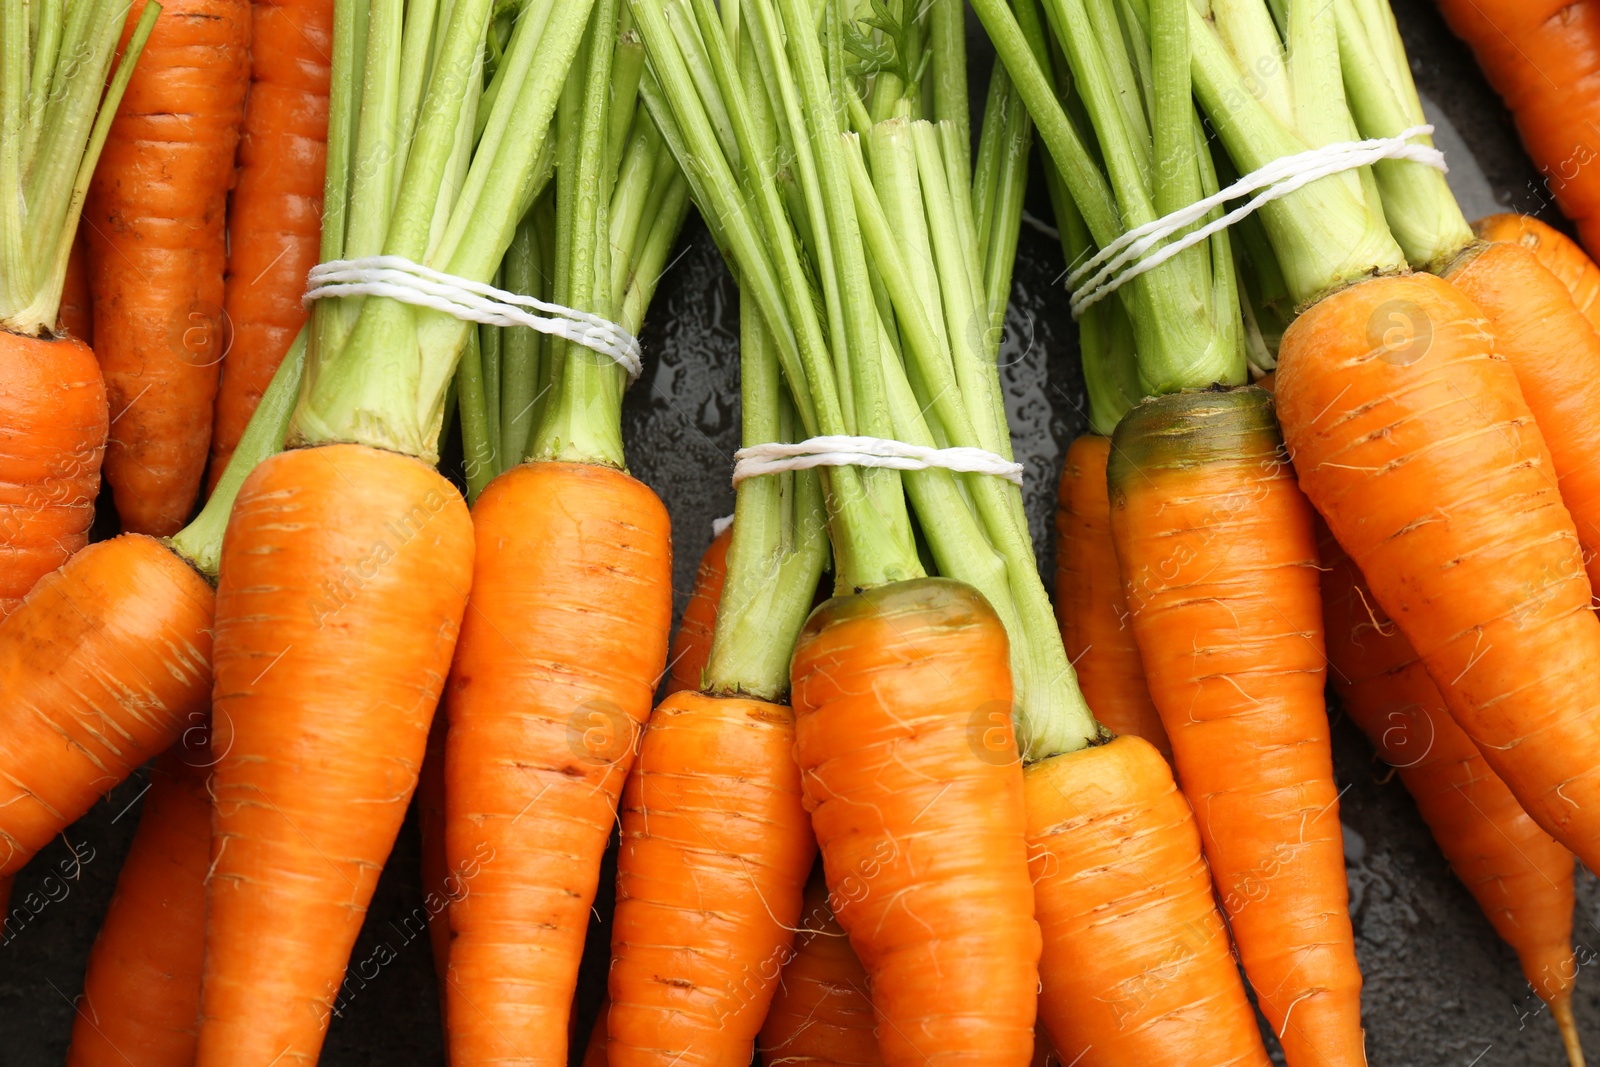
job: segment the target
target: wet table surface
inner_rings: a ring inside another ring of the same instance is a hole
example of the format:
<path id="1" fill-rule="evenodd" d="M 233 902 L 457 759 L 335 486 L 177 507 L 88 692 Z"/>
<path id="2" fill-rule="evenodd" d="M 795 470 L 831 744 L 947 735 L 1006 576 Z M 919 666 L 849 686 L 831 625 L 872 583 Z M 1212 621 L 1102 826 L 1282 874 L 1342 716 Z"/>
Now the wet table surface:
<path id="1" fill-rule="evenodd" d="M 1351 905 L 1364 979 L 1363 1005 L 1371 1067 L 1514 1067 L 1565 1062 L 1556 1033 L 1507 948 L 1448 869 L 1403 788 L 1334 705 L 1334 740 Z M 627 397 L 625 435 L 634 473 L 661 494 L 673 516 L 675 605 L 681 611 L 714 519 L 733 510 L 729 476 L 737 441 L 737 293 L 702 225 L 692 217 L 645 328 L 646 372 Z M 0 949 L 0 1061 L 13 1067 L 45 1067 L 63 1062 L 88 954 L 134 829 L 147 776 L 142 772 L 117 788 L 18 876 L 13 905 L 35 892 L 36 913 Z M 1032 184 L 1001 361 L 1015 449 L 1027 468 L 1027 511 L 1043 568 L 1053 568 L 1050 519 L 1061 457 L 1085 421 L 1075 335 L 1059 281 L 1062 262 L 1042 184 Z M 385 870 L 352 961 L 367 961 L 331 1026 L 321 1062 L 328 1066 L 441 1064 L 443 1053 L 431 950 L 422 930 L 419 848 L 414 809 Z M 1561 223 L 1536 172 L 1521 150 L 1507 113 L 1427 0 L 1396 0 L 1395 7 L 1426 109 L 1451 166 L 1450 181 L 1469 219 L 1509 208 Z M 603 987 L 610 869 L 603 875 L 580 994 L 585 1034 Z M 1600 949 L 1600 886 L 1580 867 L 1573 937 L 1585 971 Z M 1574 1007 L 1587 1046 L 1600 1055 L 1600 976 L 1580 973 Z M 974 42 L 973 91 L 986 85 L 987 49 Z"/>

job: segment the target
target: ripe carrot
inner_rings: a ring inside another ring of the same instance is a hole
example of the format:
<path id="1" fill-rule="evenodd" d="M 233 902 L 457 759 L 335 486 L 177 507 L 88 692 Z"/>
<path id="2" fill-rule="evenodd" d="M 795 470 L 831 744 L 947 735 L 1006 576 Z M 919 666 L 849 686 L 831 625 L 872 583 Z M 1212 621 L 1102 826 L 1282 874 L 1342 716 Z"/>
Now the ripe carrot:
<path id="1" fill-rule="evenodd" d="M 1062 470 L 1055 521 L 1056 549 L 1055 607 L 1065 649 L 1074 666 L 1080 687 L 1099 721 L 1116 734 L 1146 738 L 1170 760 L 1171 746 L 1145 681 L 1143 664 L 1133 636 L 1110 529 L 1110 504 L 1105 475 L 1111 439 L 1097 435 L 1083 435 L 1071 444 Z"/>
<path id="2" fill-rule="evenodd" d="M 214 487 L 272 375 L 308 315 L 302 301 L 307 273 L 319 260 L 334 8 L 331 0 L 254 0 L 251 6 L 250 83 L 238 146 L 238 170 L 228 218 L 227 264 L 222 303 L 226 338 L 215 402 L 207 491 Z"/>
<path id="3" fill-rule="evenodd" d="M 315 1062 L 354 939 L 417 782 L 433 712 L 448 669 L 471 580 L 471 524 L 459 493 L 435 471 L 416 459 L 359 445 L 331 445 L 282 453 L 259 465 L 241 487 L 224 539 L 217 597 L 214 704 L 221 754 L 212 779 L 216 810 L 197 1067 L 222 1064 Z"/>
<path id="4" fill-rule="evenodd" d="M 1025 773 L 1031 866 L 1045 941 L 1041 1019 L 1064 1062 L 1089 1066 L 1145 1063 L 1265 1065 L 1268 1061 L 1254 1016 L 1240 986 L 1226 926 L 1216 907 L 1195 817 L 1158 751 L 1142 738 L 1122 736 L 1105 745 L 1058 756 L 1030 766 Z"/>
<path id="5" fill-rule="evenodd" d="M 1172 742 L 1178 778 L 1193 806 L 1208 860 L 1245 969 L 1290 1064 L 1364 1064 L 1359 995 L 1361 983 L 1349 917 L 1337 796 L 1323 695 L 1324 657 L 1312 511 L 1284 459 L 1269 393 L 1248 387 L 1154 397 L 1135 407 L 1116 428 L 1108 470 L 1117 553 L 1150 689 Z"/>
<path id="6" fill-rule="evenodd" d="M 190 517 L 205 464 L 221 349 L 225 210 L 249 74 L 250 22 L 248 0 L 175 0 L 163 8 L 112 125 L 86 204 L 97 350 L 113 415 L 105 468 L 125 531 L 165 536 L 175 533 Z M 144 5 L 133 5 L 124 41 Z"/>
<path id="7" fill-rule="evenodd" d="M 119 875 L 115 891 L 90 956 L 67 1058 L 68 1067 L 184 1067 L 193 1062 L 204 940 L 206 876 L 211 850 L 211 803 L 206 787 L 209 770 L 208 748 L 187 746 L 181 741 L 156 760 L 133 843 Z"/>
<path id="8" fill-rule="evenodd" d="M 1318 540 L 1331 682 L 1344 708 L 1385 760 L 1395 767 L 1445 856 L 1499 934 L 1517 953 L 1532 989 L 1549 1004 L 1573 1063 L 1583 1063 L 1570 1005 L 1576 968 L 1571 942 L 1573 895 L 1573 857 L 1530 819 L 1445 708 L 1444 701 L 1409 642 L 1376 603 L 1362 576 L 1321 522 Z"/>
<path id="9" fill-rule="evenodd" d="M 141 535 L 127 535 L 87 547 L 62 568 L 43 577 L 14 613 L 0 623 L 0 690 L 7 694 L 0 733 L 0 762 L 9 770 L 0 789 L 0 837 L 5 849 L 0 875 L 11 875 L 64 828 L 88 810 L 100 796 L 198 722 L 206 711 L 211 679 L 213 593 L 208 583 L 185 561 L 157 541 Z"/>
<path id="10" fill-rule="evenodd" d="M 1600 861 L 1600 772 L 1590 754 L 1600 740 L 1589 679 L 1600 660 L 1600 621 L 1595 618 L 1575 527 L 1555 489 L 1550 456 L 1508 362 L 1495 357 L 1478 310 L 1459 290 L 1428 274 L 1372 280 L 1333 294 L 1301 316 L 1285 335 L 1277 378 L 1278 410 L 1302 486 L 1369 584 L 1377 601 L 1416 648 L 1455 718 L 1531 817 L 1590 866 Z M 1429 332 L 1423 359 L 1397 357 L 1395 348 L 1372 344 L 1366 327 L 1381 310 L 1402 305 Z"/>
<path id="11" fill-rule="evenodd" d="M 1590 140 L 1593 123 L 1600 118 L 1600 94 L 1588 89 L 1600 67 L 1600 11 L 1587 4 L 1571 4 L 1563 0 L 1541 0 L 1532 4 L 1510 0 L 1439 0 L 1439 7 L 1452 31 L 1470 46 L 1487 79 L 1512 112 L 1522 141 L 1564 214 L 1576 222 L 1585 247 L 1595 250 L 1600 233 L 1600 181 L 1595 177 L 1597 148 Z"/>
<path id="12" fill-rule="evenodd" d="M 1600 331 L 1600 270 L 1578 244 L 1564 234 L 1534 217 L 1513 213 L 1501 213 L 1484 217 L 1473 224 L 1474 233 L 1484 241 L 1520 244 L 1532 251 L 1542 264 L 1566 286 L 1577 309 Z"/>
<path id="13" fill-rule="evenodd" d="M 807 884 L 802 913 L 802 924 L 759 1035 L 759 1047 L 764 1067 L 876 1067 L 882 1062 L 874 1032 L 874 1018 L 866 972 L 851 947 L 847 936 L 832 915 L 825 880 L 816 876 Z"/>
<path id="14" fill-rule="evenodd" d="M 490 856 L 462 898 L 453 903 L 448 995 L 452 1062 L 458 1067 L 512 1057 L 564 1064 L 567 1025 L 587 923 L 619 796 L 635 754 L 636 731 L 649 715 L 654 691 L 665 664 L 670 624 L 670 526 L 666 510 L 649 488 L 618 470 L 590 464 L 536 462 L 513 468 L 490 483 L 473 506 L 478 549 L 471 602 L 447 691 L 446 838 L 450 862 L 488 850 Z"/>
<path id="15" fill-rule="evenodd" d="M 39 578 L 59 567 L 85 545 L 93 517 L 108 423 L 106 389 L 92 351 L 76 338 L 50 340 L 0 332 L 0 561 L 0 620 L 10 615 Z"/>
<path id="16" fill-rule="evenodd" d="M 66 271 L 59 313 L 61 327 L 69 334 L 89 346 L 93 345 L 92 299 L 89 286 L 87 240 L 81 226 L 76 232 Z"/>
<path id="17" fill-rule="evenodd" d="M 669 696 L 650 716 L 622 801 L 622 836 L 609 977 L 608 1055 L 610 1064 L 747 1064 L 791 946 L 816 848 L 801 797 L 800 772 L 790 754 L 795 742 L 794 715 L 788 707 L 753 698 L 685 692 Z"/>
<path id="18" fill-rule="evenodd" d="M 795 753 L 840 922 L 871 978 L 880 1047 L 885 1064 L 923 1064 L 932 1055 L 990 1063 L 1026 1064 L 1032 1053 L 1040 941 L 1028 878 L 1020 762 L 984 754 L 1015 753 L 1010 724 L 1011 684 L 1005 631 L 988 603 L 971 587 L 945 579 L 905 580 L 830 600 L 812 614 L 801 633 L 792 665 L 793 702 L 797 719 Z M 995 708 L 1005 713 L 978 718 L 983 730 L 1003 735 L 992 747 L 973 743 L 973 718 Z"/>
<path id="19" fill-rule="evenodd" d="M 695 692 L 700 690 L 703 680 L 702 675 L 710 656 L 719 602 L 726 577 L 728 548 L 732 535 L 731 525 L 713 538 L 698 567 L 693 591 L 685 609 L 669 653 L 670 671 L 667 686 L 668 695 L 683 691 Z"/>

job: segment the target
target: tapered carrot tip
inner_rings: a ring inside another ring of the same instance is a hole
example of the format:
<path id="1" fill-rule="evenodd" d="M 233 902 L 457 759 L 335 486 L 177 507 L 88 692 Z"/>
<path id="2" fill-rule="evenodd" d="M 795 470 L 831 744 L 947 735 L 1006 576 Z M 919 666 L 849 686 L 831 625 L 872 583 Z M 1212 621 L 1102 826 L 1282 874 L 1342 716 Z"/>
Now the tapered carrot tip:
<path id="1" fill-rule="evenodd" d="M 1013 695 L 1005 630 L 981 594 L 957 581 L 932 578 L 899 582 L 826 602 L 808 619 L 797 644 L 791 672 L 797 721 L 795 753 L 838 919 L 870 974 L 882 1057 L 892 1067 L 926 1064 L 932 1048 L 948 1063 L 1023 1066 L 1032 1056 L 1040 945 L 1027 866 L 1021 768 L 1011 736 L 994 743 L 997 730 L 1009 736 Z"/>
<path id="2" fill-rule="evenodd" d="M 203 724 L 211 692 L 213 593 L 208 583 L 178 556 L 151 537 L 126 535 L 90 546 L 40 582 L 0 628 L 0 764 L 7 772 L 0 780 L 0 874 L 13 874 L 39 849 L 138 766 L 171 744 L 184 729 Z"/>
<path id="3" fill-rule="evenodd" d="M 107 394 L 94 353 L 78 339 L 43 340 L 0 331 L 0 620 L 13 611 L 39 578 L 56 569 L 87 543 L 87 533 L 93 517 L 108 426 Z"/>
<path id="4" fill-rule="evenodd" d="M 366 958 L 345 978 L 351 949 L 416 785 L 429 728 L 452 657 L 472 578 L 473 525 L 459 492 L 432 468 L 410 457 L 356 445 L 333 445 L 284 452 L 260 464 L 243 484 L 224 539 L 217 599 L 215 682 L 214 860 L 208 881 L 206 955 L 196 1067 L 315 1063 L 330 1017 L 383 962 Z"/>
<path id="5" fill-rule="evenodd" d="M 1570 1067 L 1584 1067 L 1585 1061 L 1575 1020 L 1572 1010 L 1570 990 L 1566 990 L 1549 1002 L 1552 1016 L 1560 1032 L 1569 1062 Z"/>

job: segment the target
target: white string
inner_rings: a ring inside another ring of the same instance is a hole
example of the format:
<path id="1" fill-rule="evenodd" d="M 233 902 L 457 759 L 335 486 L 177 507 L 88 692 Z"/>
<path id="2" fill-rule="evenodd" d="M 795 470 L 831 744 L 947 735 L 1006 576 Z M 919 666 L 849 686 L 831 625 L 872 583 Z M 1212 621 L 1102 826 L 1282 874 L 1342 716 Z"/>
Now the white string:
<path id="1" fill-rule="evenodd" d="M 840 435 L 826 435 L 795 443 L 769 443 L 745 447 L 735 453 L 734 486 L 751 477 L 828 466 L 876 467 L 910 471 L 938 468 L 959 472 L 995 475 L 1022 486 L 1024 466 L 984 449 L 969 447 L 936 448 L 871 437 Z"/>
<path id="2" fill-rule="evenodd" d="M 1442 152 L 1430 146 L 1412 143 L 1412 138 L 1433 133 L 1431 124 L 1408 128 L 1395 137 L 1336 143 L 1275 160 L 1235 181 L 1227 188 L 1127 232 L 1068 274 L 1067 285 L 1072 292 L 1071 311 L 1074 318 L 1133 278 L 1161 264 L 1271 202 L 1325 177 L 1390 159 L 1402 159 L 1444 171 L 1448 169 Z M 1144 254 L 1226 202 L 1265 189 L 1244 204 L 1142 259 Z M 1080 285 L 1080 280 L 1092 270 L 1094 275 Z"/>
<path id="3" fill-rule="evenodd" d="M 711 527 L 713 534 L 713 538 L 719 537 L 733 524 L 735 516 L 730 514 L 725 516 L 714 518 L 711 523 Z"/>
<path id="4" fill-rule="evenodd" d="M 443 312 L 459 319 L 487 325 L 526 327 L 576 343 L 611 358 L 626 370 L 631 383 L 642 373 L 639 340 L 615 323 L 592 314 L 438 271 L 400 256 L 382 255 L 320 263 L 309 272 L 304 302 L 335 296 L 381 296 Z M 545 314 L 531 314 L 526 308 Z"/>

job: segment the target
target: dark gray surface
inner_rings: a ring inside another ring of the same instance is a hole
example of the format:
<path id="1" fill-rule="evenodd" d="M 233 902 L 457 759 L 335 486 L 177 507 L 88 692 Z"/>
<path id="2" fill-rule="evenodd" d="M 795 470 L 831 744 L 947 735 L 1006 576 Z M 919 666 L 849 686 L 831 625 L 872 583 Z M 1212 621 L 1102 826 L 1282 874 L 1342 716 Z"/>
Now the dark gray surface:
<path id="1" fill-rule="evenodd" d="M 1372 1067 L 1512 1067 L 1565 1062 L 1556 1036 L 1506 948 L 1447 869 L 1400 785 L 1335 709 L 1334 735 L 1357 945 L 1365 979 L 1364 1009 Z M 647 375 L 628 395 L 625 428 L 632 469 L 667 501 L 674 521 L 676 607 L 682 609 L 713 518 L 732 510 L 728 478 L 737 441 L 737 295 L 701 225 L 692 219 L 684 242 L 663 283 L 645 335 Z M 0 950 L 0 1064 L 40 1067 L 63 1062 L 85 961 L 135 825 L 144 773 L 117 789 L 65 835 L 84 857 L 74 881 L 51 883 L 51 901 Z M 1022 239 L 1002 361 L 1017 452 L 1028 466 L 1028 510 L 1044 566 L 1050 566 L 1049 523 L 1060 456 L 1083 422 L 1074 333 L 1057 283 L 1060 250 L 1048 232 L 1050 209 L 1036 182 Z M 322 1062 L 330 1067 L 443 1063 L 431 951 L 425 939 L 409 940 L 401 919 L 421 905 L 416 823 L 410 819 L 383 876 L 354 958 L 365 958 L 386 941 L 396 956 L 332 1023 Z M 1426 0 L 1395 0 L 1418 82 L 1434 116 L 1451 124 L 1439 137 L 1453 163 L 1452 181 L 1470 214 L 1514 207 L 1559 223 L 1518 143 L 1505 112 Z M 1575 936 L 1582 957 L 1593 962 L 1600 939 L 1600 894 L 1594 877 L 1580 870 Z M 15 903 L 72 863 L 67 840 L 47 848 L 18 878 Z M 1600 979 L 1586 973 L 1579 978 L 1576 1011 L 1586 1040 L 1600 1053 Z M 607 931 L 596 921 L 584 978 L 585 1033 L 602 985 Z M 974 91 L 983 88 L 982 57 L 974 55 Z"/>

